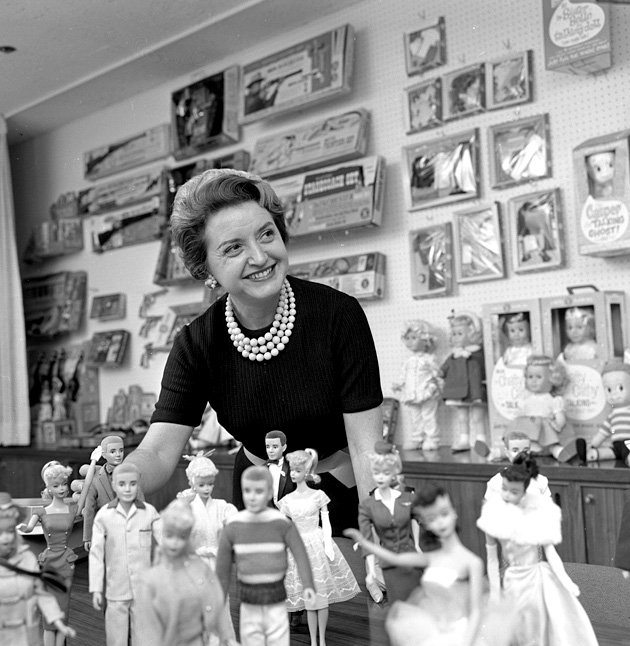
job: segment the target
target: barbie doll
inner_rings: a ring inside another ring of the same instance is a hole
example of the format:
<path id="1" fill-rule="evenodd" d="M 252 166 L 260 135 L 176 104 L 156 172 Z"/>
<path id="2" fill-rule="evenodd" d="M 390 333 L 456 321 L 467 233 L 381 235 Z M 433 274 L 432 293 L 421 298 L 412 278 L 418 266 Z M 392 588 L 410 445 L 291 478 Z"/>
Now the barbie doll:
<path id="1" fill-rule="evenodd" d="M 402 462 L 399 454 L 393 445 L 380 441 L 376 445 L 373 453 L 368 454 L 374 482 L 376 488 L 373 493 L 359 503 L 359 526 L 362 536 L 367 540 L 372 540 L 375 533 L 382 546 L 402 552 L 415 552 L 418 544 L 417 520 L 412 513 L 413 493 L 397 489 L 397 479 L 402 469 Z M 397 567 L 388 563 L 382 566 L 382 571 L 389 602 L 406 599 L 419 582 L 420 571 L 409 567 Z M 375 560 L 372 554 L 365 554 L 367 568 L 366 585 L 376 582 Z"/>
<path id="2" fill-rule="evenodd" d="M 391 387 L 400 396 L 403 403 L 411 413 L 411 426 L 410 441 L 402 441 L 402 449 L 421 448 L 425 451 L 437 450 L 439 445 L 437 422 L 437 413 L 440 390 L 439 366 L 434 355 L 436 338 L 429 324 L 421 320 L 413 320 L 407 322 L 403 330 L 402 339 L 405 345 L 413 354 L 404 363 L 399 380 Z"/>
<path id="3" fill-rule="evenodd" d="M 539 474 L 535 460 L 524 452 L 502 471 L 502 496 L 485 501 L 477 526 L 486 533 L 486 544 L 488 555 L 488 572 L 492 593 L 500 595 L 515 608 L 517 623 L 513 646 L 576 646 L 597 646 L 597 641 L 588 617 L 578 600 L 579 589 L 567 574 L 554 546 L 561 542 L 561 510 L 550 497 L 528 490 L 529 482 Z M 502 591 L 500 585 L 497 541 L 501 544 L 502 557 L 508 562 L 504 573 Z"/>
<path id="4" fill-rule="evenodd" d="M 450 323 L 450 340 L 452 351 L 440 369 L 440 375 L 444 380 L 442 395 L 446 405 L 452 407 L 455 436 L 452 447 L 453 452 L 469 450 L 476 440 L 486 443 L 486 409 L 487 403 L 485 366 L 482 345 L 482 335 L 481 322 L 475 314 L 468 312 L 461 312 L 452 315 L 449 319 Z"/>
<path id="5" fill-rule="evenodd" d="M 597 343 L 595 339 L 595 318 L 592 307 L 574 307 L 566 310 L 564 319 L 565 321 L 565 329 L 568 342 L 564 348 L 561 358 L 566 361 L 594 360 L 598 358 L 598 350 Z"/>
<path id="6" fill-rule="evenodd" d="M 576 444 L 571 429 L 567 424 L 564 408 L 565 404 L 562 392 L 567 382 L 566 372 L 561 361 L 542 355 L 531 355 L 525 368 L 525 383 L 527 394 L 520 403 L 517 419 L 513 422 L 513 426 L 528 433 L 532 441 L 531 450 L 536 453 L 544 452 L 549 453 L 560 462 L 565 462 L 577 454 Z"/>
<path id="7" fill-rule="evenodd" d="M 525 365 L 528 357 L 532 354 L 533 350 L 531 341 L 530 326 L 528 315 L 523 312 L 519 312 L 505 316 L 501 328 L 507 342 L 507 346 L 503 354 L 503 360 L 505 365 Z"/>
<path id="8" fill-rule="evenodd" d="M 303 585 L 299 577 L 295 560 L 290 556 L 288 569 L 285 579 L 285 585 L 287 589 L 287 607 L 290 613 L 306 608 L 311 646 L 316 646 L 319 638 L 319 646 L 325 646 L 325 634 L 328 618 L 328 604 L 346 601 L 357 595 L 360 591 L 356 580 L 348 564 L 333 540 L 327 507 L 330 500 L 323 491 L 309 488 L 307 481 L 318 482 L 319 478 L 315 473 L 317 462 L 317 453 L 311 448 L 290 453 L 286 456 L 290 466 L 290 475 L 297 488 L 278 501 L 278 508 L 295 523 L 306 549 L 313 573 L 316 597 L 315 604 L 306 604 L 303 594 Z M 318 523 L 321 516 L 321 529 Z"/>
<path id="9" fill-rule="evenodd" d="M 65 593 L 55 591 L 56 601 L 67 619 L 69 609 L 70 591 L 77 557 L 74 552 L 68 545 L 68 537 L 73 527 L 76 515 L 76 504 L 64 502 L 69 493 L 68 479 L 72 472 L 72 468 L 63 466 L 56 460 L 43 465 L 41 475 L 46 487 L 42 493 L 42 499 L 52 501 L 45 507 L 35 508 L 27 524 L 18 528 L 25 533 L 30 533 L 38 522 L 42 525 L 47 547 L 38 557 L 41 566 L 54 568 L 64 579 L 67 589 Z M 44 646 L 64 646 L 66 635 L 56 625 L 44 622 Z"/>
<path id="10" fill-rule="evenodd" d="M 386 618 L 386 628 L 392 646 L 478 646 L 485 644 L 504 646 L 511 643 L 512 614 L 507 607 L 498 612 L 489 612 L 484 609 L 483 586 L 483 562 L 462 544 L 457 533 L 457 515 L 449 495 L 443 488 L 430 483 L 422 488 L 413 501 L 413 506 L 426 533 L 422 551 L 394 552 L 372 543 L 355 529 L 347 529 L 344 533 L 361 544 L 364 550 L 373 554 L 390 567 L 414 569 L 417 573 L 424 567 L 421 585 L 417 587 L 407 601 L 395 601 Z"/>

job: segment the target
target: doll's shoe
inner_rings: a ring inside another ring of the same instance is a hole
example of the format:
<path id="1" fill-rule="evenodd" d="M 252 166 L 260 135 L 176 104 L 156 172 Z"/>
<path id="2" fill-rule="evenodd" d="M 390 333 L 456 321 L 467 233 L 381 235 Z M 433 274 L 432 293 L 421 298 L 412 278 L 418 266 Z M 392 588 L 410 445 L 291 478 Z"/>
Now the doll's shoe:
<path id="1" fill-rule="evenodd" d="M 586 466 L 587 462 L 587 449 L 586 440 L 582 438 L 578 438 L 576 441 L 576 447 L 577 455 L 579 459 L 580 466 Z"/>
<path id="2" fill-rule="evenodd" d="M 462 452 L 470 450 L 470 444 L 467 438 L 462 438 L 452 445 L 451 450 L 452 453 Z"/>
<path id="3" fill-rule="evenodd" d="M 621 440 L 617 440 L 612 442 L 612 449 L 615 455 L 616 459 L 620 460 L 626 464 L 628 463 L 628 457 L 630 454 L 630 449 L 627 445 L 625 441 Z"/>
<path id="4" fill-rule="evenodd" d="M 422 443 L 422 450 L 425 451 L 434 451 L 438 450 L 439 446 L 439 441 L 436 439 L 425 439 Z"/>
<path id="5" fill-rule="evenodd" d="M 481 457 L 486 458 L 490 454 L 491 450 L 487 443 L 483 440 L 477 440 L 473 447 L 474 452 Z"/>
<path id="6" fill-rule="evenodd" d="M 485 461 L 494 463 L 503 461 L 504 457 L 504 453 L 501 448 L 494 447 L 491 448 L 487 457 Z"/>
<path id="7" fill-rule="evenodd" d="M 576 445 L 578 441 L 574 440 L 571 440 L 564 446 L 562 448 L 555 457 L 558 462 L 567 462 L 578 454 Z"/>

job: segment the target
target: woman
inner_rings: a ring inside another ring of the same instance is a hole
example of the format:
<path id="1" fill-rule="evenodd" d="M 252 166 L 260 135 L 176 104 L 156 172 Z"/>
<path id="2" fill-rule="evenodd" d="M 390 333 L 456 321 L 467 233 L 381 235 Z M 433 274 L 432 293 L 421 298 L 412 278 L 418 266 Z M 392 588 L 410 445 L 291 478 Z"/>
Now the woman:
<path id="1" fill-rule="evenodd" d="M 357 506 L 353 470 L 362 496 L 367 496 L 371 482 L 366 455 L 382 434 L 381 393 L 378 364 L 373 341 L 363 310 L 354 298 L 325 286 L 288 277 L 287 234 L 282 204 L 267 182 L 247 173 L 226 169 L 210 170 L 186 182 L 176 194 L 170 225 L 173 237 L 191 274 L 211 288 L 221 284 L 227 293 L 177 335 L 165 368 L 160 397 L 145 439 L 129 459 L 141 468 L 144 490 L 149 493 L 163 486 L 171 475 L 194 427 L 198 425 L 207 402 L 216 410 L 220 422 L 242 446 L 235 459 L 233 502 L 241 509 L 240 475 L 249 465 L 266 463 L 265 433 L 277 428 L 286 434 L 290 451 L 310 446 L 321 456 L 322 486 L 332 500 L 331 517 L 343 516 L 343 510 Z"/>

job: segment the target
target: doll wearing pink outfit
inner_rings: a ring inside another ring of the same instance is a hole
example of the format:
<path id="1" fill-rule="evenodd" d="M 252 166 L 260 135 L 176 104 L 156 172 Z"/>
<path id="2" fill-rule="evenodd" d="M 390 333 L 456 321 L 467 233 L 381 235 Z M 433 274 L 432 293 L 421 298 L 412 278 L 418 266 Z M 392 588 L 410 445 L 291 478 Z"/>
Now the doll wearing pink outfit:
<path id="1" fill-rule="evenodd" d="M 411 431 L 409 440 L 402 441 L 402 449 L 421 448 L 425 451 L 437 450 L 439 446 L 437 419 L 437 413 L 441 384 L 438 364 L 434 354 L 436 338 L 429 324 L 421 320 L 408 321 L 402 335 L 402 339 L 407 348 L 414 354 L 404 362 L 399 379 L 392 387 L 411 414 Z"/>

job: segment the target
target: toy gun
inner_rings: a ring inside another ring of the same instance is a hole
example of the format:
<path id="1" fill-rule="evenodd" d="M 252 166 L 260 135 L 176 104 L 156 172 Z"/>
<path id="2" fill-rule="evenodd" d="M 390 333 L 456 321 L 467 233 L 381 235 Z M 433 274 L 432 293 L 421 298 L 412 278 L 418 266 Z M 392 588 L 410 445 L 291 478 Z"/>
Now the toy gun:
<path id="1" fill-rule="evenodd" d="M 87 177 L 97 168 L 99 167 L 102 162 L 119 149 L 125 147 L 131 142 L 144 138 L 146 133 L 142 133 L 136 136 L 119 143 L 108 146 L 106 151 L 102 154 L 89 160 L 86 164 L 86 169 L 85 173 Z"/>
<path id="2" fill-rule="evenodd" d="M 103 251 L 103 248 L 115 234 L 136 223 L 142 221 L 155 215 L 155 211 L 151 211 L 128 217 L 124 219 L 114 221 L 108 230 L 101 233 L 95 234 L 96 251 Z"/>

